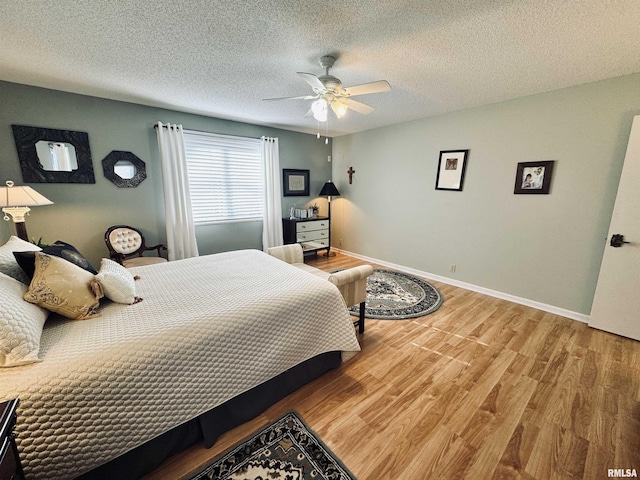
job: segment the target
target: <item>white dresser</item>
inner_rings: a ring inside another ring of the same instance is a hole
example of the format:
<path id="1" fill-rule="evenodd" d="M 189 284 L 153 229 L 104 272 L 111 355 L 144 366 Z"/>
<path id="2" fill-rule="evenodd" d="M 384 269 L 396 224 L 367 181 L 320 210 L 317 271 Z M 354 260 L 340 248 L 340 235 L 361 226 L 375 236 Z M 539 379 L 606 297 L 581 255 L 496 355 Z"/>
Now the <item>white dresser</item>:
<path id="1" fill-rule="evenodd" d="M 283 219 L 283 232 L 285 244 L 300 243 L 304 252 L 316 252 L 320 250 L 330 250 L 330 236 L 329 219 L 325 217 L 312 219 Z"/>

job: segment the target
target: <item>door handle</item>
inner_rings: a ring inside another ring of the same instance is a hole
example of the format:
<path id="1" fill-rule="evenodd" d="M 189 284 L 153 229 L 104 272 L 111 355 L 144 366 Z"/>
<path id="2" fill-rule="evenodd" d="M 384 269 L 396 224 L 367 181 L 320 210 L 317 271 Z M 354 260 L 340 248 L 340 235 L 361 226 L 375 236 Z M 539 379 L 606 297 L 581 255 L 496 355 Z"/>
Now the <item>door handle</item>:
<path id="1" fill-rule="evenodd" d="M 613 234 L 611 238 L 610 245 L 613 247 L 618 248 L 622 246 L 624 245 L 622 244 L 628 244 L 631 242 L 625 241 L 624 240 L 624 235 L 620 234 Z"/>

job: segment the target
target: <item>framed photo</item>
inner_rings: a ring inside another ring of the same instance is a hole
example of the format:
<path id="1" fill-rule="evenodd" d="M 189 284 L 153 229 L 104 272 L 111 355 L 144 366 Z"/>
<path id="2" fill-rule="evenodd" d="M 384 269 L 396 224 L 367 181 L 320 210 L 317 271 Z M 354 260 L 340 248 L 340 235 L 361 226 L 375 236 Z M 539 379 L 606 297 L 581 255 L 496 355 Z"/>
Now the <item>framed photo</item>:
<path id="1" fill-rule="evenodd" d="M 440 151 L 440 155 L 435 190 L 441 190 L 462 191 L 465 172 L 467 159 L 469 150 L 450 150 L 448 151 Z"/>
<path id="2" fill-rule="evenodd" d="M 283 196 L 309 196 L 309 170 L 287 169 L 283 169 Z"/>
<path id="3" fill-rule="evenodd" d="M 550 186 L 553 171 L 554 161 L 539 161 L 537 162 L 524 162 L 518 163 L 514 190 L 514 194 L 548 194 Z"/>

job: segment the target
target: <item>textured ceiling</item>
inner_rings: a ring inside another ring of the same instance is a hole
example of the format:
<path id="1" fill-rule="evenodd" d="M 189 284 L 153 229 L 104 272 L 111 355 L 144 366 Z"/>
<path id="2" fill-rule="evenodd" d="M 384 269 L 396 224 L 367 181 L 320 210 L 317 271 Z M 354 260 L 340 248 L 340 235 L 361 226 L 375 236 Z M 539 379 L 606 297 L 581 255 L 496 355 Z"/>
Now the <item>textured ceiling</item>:
<path id="1" fill-rule="evenodd" d="M 422 0 L 334 0 L 327 2 L 300 0 L 261 0 L 244 2 L 224 0 L 0 0 L 0 79 L 9 81 L 313 133 L 318 130 L 314 118 L 304 118 L 309 101 L 263 102 L 263 98 L 311 94 L 310 88 L 295 72 L 324 73 L 318 62 L 320 56 L 333 52 L 339 58 L 331 72 L 347 86 L 384 79 L 392 85 L 392 92 L 356 97 L 377 109 L 367 117 L 351 111 L 340 121 L 330 116 L 328 133 L 335 136 L 617 76 L 640 72 L 640 0 Z"/>

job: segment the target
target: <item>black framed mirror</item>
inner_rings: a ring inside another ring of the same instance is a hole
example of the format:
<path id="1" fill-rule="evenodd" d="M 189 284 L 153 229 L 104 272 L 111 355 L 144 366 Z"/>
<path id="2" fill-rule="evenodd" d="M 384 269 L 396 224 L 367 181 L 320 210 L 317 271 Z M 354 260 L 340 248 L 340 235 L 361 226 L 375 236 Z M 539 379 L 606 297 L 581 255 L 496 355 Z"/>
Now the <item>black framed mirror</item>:
<path id="1" fill-rule="evenodd" d="M 24 183 L 95 183 L 92 161 L 87 132 L 82 132 L 18 125 L 12 125 L 13 133 Z"/>
<path id="2" fill-rule="evenodd" d="M 102 160 L 103 172 L 105 177 L 120 188 L 129 188 L 138 186 L 146 177 L 146 164 L 133 153 L 124 151 L 112 151 Z"/>

